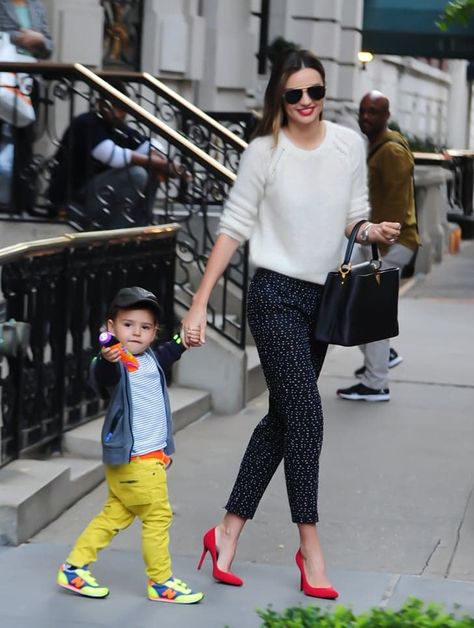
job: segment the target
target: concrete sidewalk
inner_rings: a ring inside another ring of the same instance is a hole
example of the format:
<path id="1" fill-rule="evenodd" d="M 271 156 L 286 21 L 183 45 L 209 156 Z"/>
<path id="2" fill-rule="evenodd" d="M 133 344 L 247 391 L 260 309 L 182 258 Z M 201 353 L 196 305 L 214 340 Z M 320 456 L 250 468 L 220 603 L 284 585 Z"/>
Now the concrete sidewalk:
<path id="1" fill-rule="evenodd" d="M 353 382 L 352 372 L 361 363 L 358 349 L 333 348 L 329 353 L 320 382 L 326 422 L 320 484 L 320 531 L 333 584 L 341 593 L 339 601 L 361 611 L 376 605 L 397 607 L 410 595 L 442 603 L 474 616 L 474 380 L 472 356 L 474 341 L 474 243 L 463 243 L 460 255 L 448 256 L 426 279 L 419 279 L 400 301 L 400 335 L 393 343 L 405 361 L 390 372 L 392 400 L 388 403 L 350 402 L 336 399 L 335 388 Z M 112 587 L 109 599 L 101 601 L 79 599 L 54 587 L 55 571 L 77 534 L 102 505 L 106 493 L 103 484 L 26 544 L 17 548 L 0 548 L 0 573 L 10 575 L 0 579 L 0 624 L 2 628 L 25 627 L 87 626 L 148 627 L 153 621 L 167 627 L 257 627 L 260 622 L 254 610 L 271 604 L 279 610 L 291 605 L 317 603 L 299 592 L 294 556 L 298 537 L 289 516 L 283 474 L 279 468 L 267 491 L 254 521 L 245 526 L 234 568 L 246 581 L 241 589 L 222 586 L 209 579 L 210 564 L 207 560 L 201 573 L 195 570 L 203 532 L 218 521 L 251 430 L 265 412 L 267 400 L 264 394 L 235 416 L 210 415 L 177 433 L 177 453 L 169 475 L 170 496 L 176 517 L 170 535 L 175 574 L 207 593 L 202 605 L 185 608 L 147 603 L 137 524 L 117 537 L 93 570 L 100 581 Z"/>

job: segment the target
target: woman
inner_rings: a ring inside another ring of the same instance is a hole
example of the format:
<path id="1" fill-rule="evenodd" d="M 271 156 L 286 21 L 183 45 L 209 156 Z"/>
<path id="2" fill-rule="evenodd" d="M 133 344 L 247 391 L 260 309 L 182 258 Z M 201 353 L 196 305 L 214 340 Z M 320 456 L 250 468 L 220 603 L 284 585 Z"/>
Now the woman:
<path id="1" fill-rule="evenodd" d="M 15 44 L 19 53 L 25 55 L 25 63 L 31 56 L 39 59 L 48 59 L 51 55 L 53 46 L 47 23 L 45 6 L 41 0 L 0 0 L 0 31 L 9 33 L 11 42 Z M 13 183 L 13 205 L 17 213 L 24 210 L 32 211 L 35 203 L 34 183 L 28 170 L 33 156 L 33 144 L 34 138 L 33 124 L 23 128 L 11 128 L 15 150 L 15 164 L 14 169 L 15 175 Z M 37 82 L 34 82 L 31 96 L 35 109 L 37 108 L 38 94 Z M 0 134 L 2 130 L 2 124 L 0 120 Z"/>
<path id="2" fill-rule="evenodd" d="M 205 342 L 206 310 L 211 291 L 241 243 L 249 238 L 252 261 L 257 268 L 249 289 L 248 302 L 248 321 L 256 343 L 269 392 L 269 411 L 252 434 L 221 524 L 204 535 L 204 550 L 199 567 L 207 550 L 212 554 L 214 578 L 229 584 L 242 585 L 242 580 L 230 571 L 240 534 L 247 520 L 252 518 L 260 500 L 279 463 L 283 460 L 292 521 L 297 524 L 300 545 L 296 555 L 303 592 L 310 596 L 335 599 L 338 595 L 328 579 L 317 530 L 318 466 L 323 434 L 323 415 L 317 381 L 328 345 L 315 342 L 312 333 L 327 273 L 338 266 L 344 241 L 355 223 L 368 215 L 365 152 L 362 140 L 354 131 L 323 120 L 325 73 L 322 63 L 307 50 L 291 51 L 273 70 L 265 94 L 263 116 L 254 139 L 243 154 L 237 179 L 224 209 L 217 238 L 191 309 L 184 318 L 182 334 L 186 345 L 196 346 Z M 360 227 L 358 241 L 385 243 L 393 242 L 399 235 L 400 225 L 389 221 L 371 225 L 367 222 Z"/>

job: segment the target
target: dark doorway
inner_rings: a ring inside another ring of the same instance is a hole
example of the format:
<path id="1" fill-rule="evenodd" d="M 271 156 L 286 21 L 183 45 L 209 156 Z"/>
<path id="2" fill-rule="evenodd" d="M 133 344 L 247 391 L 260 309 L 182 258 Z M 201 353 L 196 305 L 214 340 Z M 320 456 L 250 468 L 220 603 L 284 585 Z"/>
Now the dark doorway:
<path id="1" fill-rule="evenodd" d="M 100 0 L 104 10 L 103 68 L 108 69 L 119 69 L 137 71 L 141 70 L 141 53 L 143 10 L 144 0 Z"/>

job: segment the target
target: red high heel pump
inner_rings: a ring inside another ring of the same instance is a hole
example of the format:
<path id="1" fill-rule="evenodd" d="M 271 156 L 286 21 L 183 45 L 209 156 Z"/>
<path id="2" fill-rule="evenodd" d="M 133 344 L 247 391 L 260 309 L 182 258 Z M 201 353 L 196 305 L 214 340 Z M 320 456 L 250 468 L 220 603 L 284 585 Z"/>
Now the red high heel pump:
<path id="1" fill-rule="evenodd" d="M 307 582 L 303 559 L 300 548 L 296 554 L 295 559 L 301 575 L 301 580 L 300 589 L 303 590 L 304 594 L 313 597 L 328 599 L 335 599 L 340 595 L 333 587 L 313 587 Z"/>
<path id="2" fill-rule="evenodd" d="M 226 572 L 219 569 L 217 563 L 218 554 L 215 537 L 215 527 L 206 532 L 203 538 L 203 550 L 197 569 L 200 570 L 207 552 L 210 553 L 213 565 L 212 574 L 215 579 L 225 584 L 236 586 L 243 586 L 243 580 L 231 572 Z"/>

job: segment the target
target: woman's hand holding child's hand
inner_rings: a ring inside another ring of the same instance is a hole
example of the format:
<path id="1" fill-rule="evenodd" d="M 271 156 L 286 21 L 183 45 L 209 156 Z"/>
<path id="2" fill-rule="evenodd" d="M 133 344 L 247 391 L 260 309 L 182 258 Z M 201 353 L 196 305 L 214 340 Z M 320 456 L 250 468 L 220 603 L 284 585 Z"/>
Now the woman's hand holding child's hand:
<path id="1" fill-rule="evenodd" d="M 205 342 L 205 333 L 207 322 L 207 312 L 206 307 L 201 307 L 193 305 L 183 318 L 181 322 L 182 324 L 181 335 L 184 345 L 188 348 L 202 346 Z"/>
<path id="2" fill-rule="evenodd" d="M 197 347 L 201 346 L 201 338 L 200 327 L 196 327 L 192 328 L 187 328 L 185 333 L 182 329 L 181 336 L 183 343 L 188 349 L 190 348 Z"/>

